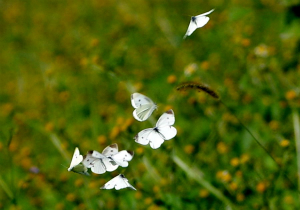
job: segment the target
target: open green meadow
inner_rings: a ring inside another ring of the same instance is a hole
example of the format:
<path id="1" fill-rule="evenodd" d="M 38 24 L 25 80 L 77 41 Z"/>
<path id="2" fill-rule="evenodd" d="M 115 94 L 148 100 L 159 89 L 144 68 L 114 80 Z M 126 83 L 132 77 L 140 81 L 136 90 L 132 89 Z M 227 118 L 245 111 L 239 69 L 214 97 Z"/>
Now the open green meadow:
<path id="1" fill-rule="evenodd" d="M 268 209 L 300 209 L 300 17 L 300 0 L 228 0 L 195 1 L 171 0 L 94 0 L 78 1 L 0 0 L 0 209 L 11 210 L 44 209 L 48 210 L 125 209 L 173 210 Z M 68 171 L 75 147 L 84 155 L 90 150 L 102 151 L 106 146 L 117 143 L 120 150 L 132 150 L 135 154 L 129 166 L 99 175 L 89 171 L 90 177 Z M 174 109 L 177 134 L 173 139 L 166 141 L 157 149 L 135 143 L 134 136 L 143 129 L 154 127 L 159 117 L 168 109 Z M 132 114 L 131 95 L 135 92 L 141 93 L 152 99 L 158 106 L 149 119 L 141 123 L 134 119 Z M 184 39 L 191 17 L 213 9 L 209 22 Z M 137 189 L 106 190 L 100 189 L 105 183 L 120 173 L 124 174 L 131 185 Z M 180 84 L 190 81 L 205 85 L 218 94 L 219 100 L 198 89 L 175 90 Z"/>

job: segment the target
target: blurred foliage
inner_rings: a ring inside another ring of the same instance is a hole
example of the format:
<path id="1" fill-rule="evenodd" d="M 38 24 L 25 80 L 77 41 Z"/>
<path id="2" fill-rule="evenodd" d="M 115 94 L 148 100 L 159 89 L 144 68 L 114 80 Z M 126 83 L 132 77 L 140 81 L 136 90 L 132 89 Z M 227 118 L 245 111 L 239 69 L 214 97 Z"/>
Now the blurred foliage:
<path id="1" fill-rule="evenodd" d="M 237 0 L 185 1 L 173 0 L 169 1 L 113 0 L 66 1 L 11 0 L 0 2 L 0 126 L 0 209 L 18 210 L 23 209 L 156 209 L 300 209 L 297 168 L 296 131 L 295 120 L 300 107 L 300 37 L 299 0 L 259 0 L 249 1 Z M 75 146 L 79 147 L 82 154 L 92 149 L 101 151 L 111 143 L 118 143 L 120 150 L 129 149 L 135 151 L 135 155 L 128 168 L 118 168 L 115 172 L 87 177 L 67 171 Z M 133 137 L 141 130 L 155 125 L 156 119 L 169 108 L 174 109 L 178 135 L 156 150 L 135 143 Z M 150 121 L 138 122 L 133 119 L 130 95 L 134 92 L 143 93 L 159 104 Z M 176 85 L 186 81 L 197 81 L 208 85 L 220 94 L 221 99 L 230 109 L 204 93 L 194 91 L 176 92 Z M 208 11 L 215 8 L 207 25 L 197 30 L 187 40 L 182 40 L 190 20 L 189 15 L 196 15 Z M 123 173 L 137 190 L 99 190 L 103 184 L 119 173 Z M 239 118 L 267 149 L 282 167 L 280 169 L 234 117 Z"/>

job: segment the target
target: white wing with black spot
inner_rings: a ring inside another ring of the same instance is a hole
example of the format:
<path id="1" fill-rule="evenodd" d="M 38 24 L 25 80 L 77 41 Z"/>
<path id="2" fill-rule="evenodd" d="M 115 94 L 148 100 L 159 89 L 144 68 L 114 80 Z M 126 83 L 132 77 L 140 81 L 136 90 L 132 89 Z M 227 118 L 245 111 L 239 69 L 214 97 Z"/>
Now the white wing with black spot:
<path id="1" fill-rule="evenodd" d="M 119 174 L 119 175 L 115 177 L 109 181 L 103 186 L 99 189 L 111 189 L 116 188 L 114 189 L 119 190 L 125 188 L 130 188 L 134 190 L 137 190 L 130 184 L 129 184 L 128 180 L 123 174 Z"/>

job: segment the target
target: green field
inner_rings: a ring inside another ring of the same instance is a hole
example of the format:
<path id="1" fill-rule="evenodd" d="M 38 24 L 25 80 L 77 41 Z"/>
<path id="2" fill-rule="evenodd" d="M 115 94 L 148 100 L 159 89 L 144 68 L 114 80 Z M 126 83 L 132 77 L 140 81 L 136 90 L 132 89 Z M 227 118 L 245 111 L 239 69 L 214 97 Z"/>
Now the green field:
<path id="1" fill-rule="evenodd" d="M 184 209 L 190 210 L 251 209 L 300 209 L 300 55 L 300 0 L 276 0 L 187 1 L 101 0 L 73 1 L 5 0 L 0 3 L 0 209 L 16 210 L 35 209 L 59 210 L 80 209 L 147 209 L 151 210 Z M 120 150 L 131 150 L 136 153 L 127 168 L 119 167 L 116 171 L 98 175 L 84 176 L 67 170 L 76 146 L 84 156 L 89 150 L 101 151 L 111 143 L 117 143 Z M 173 109 L 175 116 L 176 137 L 163 143 L 157 150 L 136 143 L 133 138 L 142 129 L 154 127 L 158 118 L 168 109 Z M 147 121 L 139 122 L 133 118 L 130 96 L 136 91 L 150 97 L 159 107 Z M 99 190 L 102 185 L 121 172 L 138 191 L 129 189 L 115 190 Z M 191 17 L 214 9 L 207 24 L 183 40 Z M 219 101 L 204 92 L 195 90 L 177 91 L 176 87 L 186 81 L 200 82 L 219 94 Z"/>

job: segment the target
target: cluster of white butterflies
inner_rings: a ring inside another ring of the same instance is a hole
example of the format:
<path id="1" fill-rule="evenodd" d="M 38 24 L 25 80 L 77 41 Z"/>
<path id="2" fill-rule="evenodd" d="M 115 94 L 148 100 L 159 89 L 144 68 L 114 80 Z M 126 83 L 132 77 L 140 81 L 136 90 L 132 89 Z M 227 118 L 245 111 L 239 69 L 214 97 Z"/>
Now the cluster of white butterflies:
<path id="1" fill-rule="evenodd" d="M 115 170 L 120 166 L 122 167 L 126 167 L 130 164 L 127 163 L 132 160 L 134 153 L 131 151 L 123 150 L 118 153 L 118 145 L 115 143 L 105 148 L 102 153 L 94 150 L 89 151 L 86 156 L 81 155 L 78 148 L 76 146 L 70 166 L 67 171 L 72 171 L 80 174 L 89 175 L 88 168 L 90 168 L 92 172 L 98 174 L 102 174 L 106 172 L 106 171 L 111 172 Z M 137 190 L 131 185 L 130 185 L 128 181 L 123 174 L 119 174 L 119 175 L 115 177 L 108 182 L 103 186 L 99 189 L 110 189 L 114 188 L 118 190 L 124 188 L 128 187 Z"/>
<path id="2" fill-rule="evenodd" d="M 208 12 L 201 14 L 197 16 L 192 16 L 186 33 L 184 37 L 183 36 L 184 40 L 187 36 L 189 36 L 198 28 L 200 28 L 207 24 L 209 20 L 209 17 L 205 16 L 213 12 L 215 10 L 213 9 Z"/>
<path id="3" fill-rule="evenodd" d="M 89 175 L 88 171 L 89 167 L 93 173 L 102 174 L 106 172 L 106 171 L 111 172 L 115 170 L 120 166 L 122 167 L 126 167 L 130 164 L 128 162 L 132 160 L 134 153 L 131 151 L 126 150 L 118 151 L 118 146 L 115 142 L 114 144 L 107 146 L 101 153 L 94 150 L 89 151 L 86 156 L 81 155 L 78 148 L 76 146 L 70 166 L 67 170 L 85 175 Z M 153 149 L 159 148 L 163 142 L 176 136 L 177 130 L 172 126 L 175 121 L 174 111 L 170 109 L 163 114 L 158 120 L 155 127 L 146 129 L 139 132 L 134 138 L 137 143 L 144 145 L 150 144 Z M 134 118 L 139 121 L 146 121 L 157 107 L 157 105 L 149 98 L 139 93 L 134 93 L 131 97 L 131 101 L 132 105 L 135 109 L 133 113 Z M 127 187 L 136 190 L 128 181 L 123 174 L 119 174 L 99 189 L 113 189 L 119 190 Z"/>

